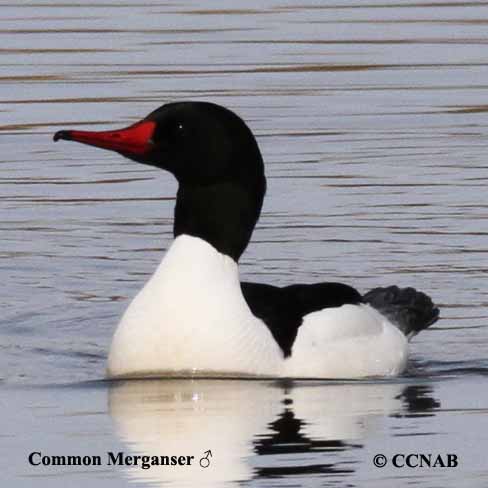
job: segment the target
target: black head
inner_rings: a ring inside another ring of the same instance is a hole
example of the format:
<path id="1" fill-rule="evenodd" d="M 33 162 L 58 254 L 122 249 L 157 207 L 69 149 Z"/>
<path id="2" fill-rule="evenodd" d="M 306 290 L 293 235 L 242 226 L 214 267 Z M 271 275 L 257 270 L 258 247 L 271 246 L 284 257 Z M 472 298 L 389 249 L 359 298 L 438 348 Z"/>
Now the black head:
<path id="1" fill-rule="evenodd" d="M 253 134 L 241 118 L 226 108 L 208 102 L 178 102 L 164 105 L 136 124 L 121 130 L 97 132 L 68 130 L 58 131 L 54 137 L 55 141 L 62 139 L 71 140 L 115 151 L 133 160 L 169 171 L 175 176 L 179 183 L 174 226 L 175 235 L 187 234 L 203 238 L 219 250 L 237 260 L 248 244 L 252 231 L 259 216 L 266 187 L 262 157 Z"/>

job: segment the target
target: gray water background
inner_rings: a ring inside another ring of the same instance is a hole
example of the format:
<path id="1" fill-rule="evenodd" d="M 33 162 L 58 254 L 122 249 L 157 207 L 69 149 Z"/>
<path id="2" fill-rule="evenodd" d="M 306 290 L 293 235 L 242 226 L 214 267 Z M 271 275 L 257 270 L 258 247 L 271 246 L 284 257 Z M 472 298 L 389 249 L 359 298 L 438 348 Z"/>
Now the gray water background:
<path id="1" fill-rule="evenodd" d="M 114 399 L 132 398 L 136 418 L 144 388 L 184 423 L 186 407 L 202 402 L 216 429 L 231 418 L 249 396 L 277 407 L 269 420 L 245 437 L 253 454 L 244 454 L 231 441 L 224 447 L 250 469 L 220 481 L 226 486 L 390 486 L 394 479 L 420 486 L 486 486 L 487 408 L 487 309 L 486 280 L 488 245 L 487 152 L 488 74 L 488 2 L 358 1 L 137 2 L 44 0 L 0 3 L 0 394 L 5 424 L 0 435 L 0 453 L 8 486 L 63 486 L 67 479 L 95 485 L 178 483 L 127 474 L 125 469 L 86 470 L 34 468 L 25 460 L 33 448 L 59 454 L 72 450 L 89 454 L 114 448 L 137 451 L 138 428 L 122 436 Z M 167 101 L 199 99 L 216 102 L 237 111 L 255 132 L 266 163 L 268 192 L 260 221 L 240 265 L 243 279 L 280 284 L 326 280 L 350 283 L 363 292 L 380 285 L 414 286 L 429 293 L 441 308 L 442 320 L 412 342 L 412 361 L 408 374 L 392 383 L 293 385 L 235 382 L 213 387 L 205 382 L 146 383 L 146 387 L 109 384 L 103 380 L 106 356 L 113 330 L 122 312 L 156 267 L 172 239 L 172 215 L 176 185 L 168 174 L 82 145 L 52 143 L 52 133 L 61 128 L 111 129 L 132 123 Z M 462 461 L 457 469 L 378 469 L 371 464 L 374 453 L 414 452 L 458 452 Z M 322 423 L 335 424 L 342 408 L 356 427 L 372 416 L 380 423 L 367 432 L 344 428 L 333 435 Z M 316 411 L 299 416 L 295 392 L 303 392 Z M 363 387 L 377 399 L 373 406 L 364 402 Z M 233 391 L 246 392 L 243 398 L 226 398 Z M 194 487 L 191 475 L 177 482 Z M 201 389 L 218 399 L 202 400 Z M 326 402 L 338 402 L 338 409 L 327 409 Z M 253 419 L 253 406 L 241 418 Z M 317 427 L 307 437 L 306 425 Z"/>

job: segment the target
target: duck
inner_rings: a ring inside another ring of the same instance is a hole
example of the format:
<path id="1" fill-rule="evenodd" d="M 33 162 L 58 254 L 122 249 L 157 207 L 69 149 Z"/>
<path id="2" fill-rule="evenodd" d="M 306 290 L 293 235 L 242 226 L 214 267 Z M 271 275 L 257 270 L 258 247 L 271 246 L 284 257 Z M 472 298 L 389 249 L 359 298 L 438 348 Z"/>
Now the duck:
<path id="1" fill-rule="evenodd" d="M 405 372 L 408 362 L 409 341 L 417 334 L 439 320 L 439 310 L 428 295 L 411 287 L 403 288 L 396 286 L 377 287 L 363 294 L 348 284 L 326 282 L 278 286 L 240 280 L 238 262 L 248 245 L 261 212 L 266 186 L 264 163 L 256 138 L 244 120 L 232 110 L 213 103 L 201 101 L 168 102 L 138 122 L 122 129 L 105 131 L 61 130 L 55 133 L 54 140 L 73 141 L 116 152 L 131 160 L 167 171 L 175 177 L 178 183 L 173 226 L 174 239 L 153 275 L 128 306 L 113 335 L 107 362 L 108 378 L 175 377 L 228 377 L 310 379 L 349 379 L 396 376 Z"/>

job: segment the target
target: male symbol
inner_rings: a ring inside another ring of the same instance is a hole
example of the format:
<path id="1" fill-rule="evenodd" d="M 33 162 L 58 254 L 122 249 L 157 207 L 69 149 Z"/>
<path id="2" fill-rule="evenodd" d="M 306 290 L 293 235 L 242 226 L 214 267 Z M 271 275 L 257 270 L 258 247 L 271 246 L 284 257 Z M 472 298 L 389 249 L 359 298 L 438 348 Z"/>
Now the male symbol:
<path id="1" fill-rule="evenodd" d="M 206 468 L 209 467 L 210 463 L 209 457 L 212 457 L 212 451 L 210 450 L 208 450 L 204 452 L 204 456 L 199 460 L 199 463 L 202 468 Z"/>

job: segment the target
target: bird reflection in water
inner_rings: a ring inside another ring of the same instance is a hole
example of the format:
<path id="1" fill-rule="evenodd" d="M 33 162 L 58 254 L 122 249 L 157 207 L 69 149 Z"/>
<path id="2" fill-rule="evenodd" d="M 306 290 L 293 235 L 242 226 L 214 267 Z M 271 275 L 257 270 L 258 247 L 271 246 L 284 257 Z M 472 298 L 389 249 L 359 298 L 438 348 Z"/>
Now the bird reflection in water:
<path id="1" fill-rule="evenodd" d="M 215 487 L 239 485 L 246 481 L 274 478 L 297 480 L 302 476 L 330 477 L 345 481 L 354 473 L 356 464 L 362 460 L 358 453 L 368 441 L 368 437 L 382 429 L 385 418 L 394 416 L 434 414 L 440 403 L 432 397 L 431 385 L 410 385 L 388 382 L 301 382 L 233 380 L 174 379 L 113 382 L 109 395 L 109 409 L 118 435 L 125 447 L 126 454 L 137 454 L 153 456 L 168 455 L 194 455 L 197 462 L 209 449 L 212 453 L 211 465 L 205 470 L 196 462 L 190 466 L 162 467 L 154 466 L 145 471 L 135 466 L 123 468 L 130 479 L 157 485 Z"/>

